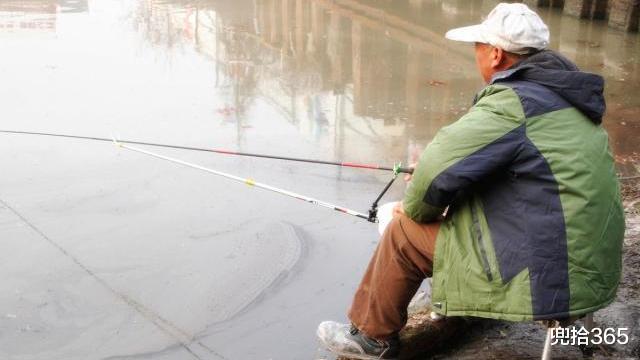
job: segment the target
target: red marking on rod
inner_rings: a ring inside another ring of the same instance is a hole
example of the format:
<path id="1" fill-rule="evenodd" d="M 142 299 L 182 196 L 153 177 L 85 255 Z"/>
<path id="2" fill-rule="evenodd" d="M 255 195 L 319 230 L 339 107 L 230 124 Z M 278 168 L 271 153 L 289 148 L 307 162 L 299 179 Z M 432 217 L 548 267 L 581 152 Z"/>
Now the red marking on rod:
<path id="1" fill-rule="evenodd" d="M 365 168 L 370 169 L 379 169 L 379 166 L 377 165 L 370 165 L 354 163 L 346 162 L 342 162 L 341 165 L 347 167 Z"/>
<path id="2" fill-rule="evenodd" d="M 228 154 L 232 154 L 234 155 L 238 153 L 235 152 L 226 150 L 212 149 L 211 149 L 212 151 L 220 153 Z"/>
<path id="3" fill-rule="evenodd" d="M 334 207 L 335 210 L 345 213 L 347 213 L 346 209 L 341 208 L 337 207 Z"/>

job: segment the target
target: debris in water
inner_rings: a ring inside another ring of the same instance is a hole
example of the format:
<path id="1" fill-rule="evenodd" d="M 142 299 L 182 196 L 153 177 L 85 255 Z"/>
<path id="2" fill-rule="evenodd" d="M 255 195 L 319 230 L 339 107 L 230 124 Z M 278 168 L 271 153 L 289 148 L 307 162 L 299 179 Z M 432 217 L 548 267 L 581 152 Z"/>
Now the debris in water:
<path id="1" fill-rule="evenodd" d="M 236 110 L 236 109 L 237 108 L 226 105 L 224 107 L 217 109 L 217 113 L 221 114 L 222 115 L 228 116 L 237 111 Z"/>
<path id="2" fill-rule="evenodd" d="M 439 86 L 446 85 L 446 83 L 442 81 L 433 79 L 428 82 L 428 84 L 431 86 L 435 86 L 435 87 Z"/>

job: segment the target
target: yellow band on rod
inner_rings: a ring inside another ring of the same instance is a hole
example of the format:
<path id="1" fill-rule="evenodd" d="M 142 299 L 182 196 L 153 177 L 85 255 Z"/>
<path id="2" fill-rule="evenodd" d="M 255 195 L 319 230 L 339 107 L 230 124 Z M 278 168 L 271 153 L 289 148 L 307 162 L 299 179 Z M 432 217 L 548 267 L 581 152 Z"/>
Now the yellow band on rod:
<path id="1" fill-rule="evenodd" d="M 245 183 L 250 186 L 254 186 L 255 185 L 255 181 L 252 179 L 247 179 L 246 178 Z"/>

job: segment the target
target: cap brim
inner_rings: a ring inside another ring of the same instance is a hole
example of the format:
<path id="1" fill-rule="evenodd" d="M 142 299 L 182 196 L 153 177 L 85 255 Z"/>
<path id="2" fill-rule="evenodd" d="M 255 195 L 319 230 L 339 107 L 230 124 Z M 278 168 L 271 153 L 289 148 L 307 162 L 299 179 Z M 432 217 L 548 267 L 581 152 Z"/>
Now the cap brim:
<path id="1" fill-rule="evenodd" d="M 467 42 L 474 42 L 487 43 L 487 41 L 483 35 L 484 31 L 483 25 L 475 25 L 457 28 L 449 30 L 445 35 L 445 38 L 456 41 Z"/>

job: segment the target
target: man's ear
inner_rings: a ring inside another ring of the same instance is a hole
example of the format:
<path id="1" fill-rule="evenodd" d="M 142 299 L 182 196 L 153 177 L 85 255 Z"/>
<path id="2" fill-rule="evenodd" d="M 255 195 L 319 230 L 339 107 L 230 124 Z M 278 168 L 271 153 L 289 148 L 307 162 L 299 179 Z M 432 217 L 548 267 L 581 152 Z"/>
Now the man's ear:
<path id="1" fill-rule="evenodd" d="M 494 69 L 500 69 L 503 64 L 505 60 L 505 55 L 506 55 L 503 50 L 503 49 L 497 47 L 493 47 L 490 55 L 491 57 L 491 67 Z"/>

